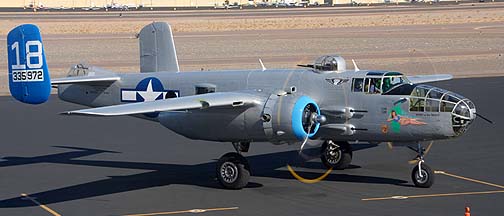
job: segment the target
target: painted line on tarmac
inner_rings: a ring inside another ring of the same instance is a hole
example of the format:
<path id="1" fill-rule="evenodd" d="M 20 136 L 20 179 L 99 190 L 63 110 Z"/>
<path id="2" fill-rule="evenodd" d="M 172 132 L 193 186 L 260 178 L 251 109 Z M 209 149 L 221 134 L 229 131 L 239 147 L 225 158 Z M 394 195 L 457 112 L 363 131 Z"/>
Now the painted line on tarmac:
<path id="1" fill-rule="evenodd" d="M 60 214 L 43 204 L 42 204 L 39 202 L 35 200 L 36 199 L 29 196 L 28 195 L 23 193 L 23 194 L 20 195 L 31 201 L 40 207 L 54 216 L 61 216 Z"/>
<path id="2" fill-rule="evenodd" d="M 122 215 L 125 216 L 149 216 L 168 215 L 176 214 L 191 213 L 195 214 L 198 213 L 202 213 L 214 211 L 222 211 L 233 210 L 237 210 L 240 208 L 238 207 L 228 207 L 226 208 L 220 208 L 200 209 L 183 210 L 179 211 L 163 212 L 150 213 L 134 214 Z"/>
<path id="3" fill-rule="evenodd" d="M 434 194 L 412 195 L 401 195 L 385 197 L 370 198 L 360 199 L 363 201 L 369 201 L 390 200 L 401 200 L 413 198 L 417 198 L 440 197 L 453 196 L 472 195 L 493 194 L 500 193 L 504 193 L 504 190 L 495 190 L 494 191 L 490 191 L 468 192 L 448 193 Z M 479 180 L 474 179 L 453 174 L 445 172 L 446 171 L 434 171 L 435 174 L 439 174 L 459 179 L 471 182 L 504 189 L 504 186 L 500 185 Z"/>
<path id="4" fill-rule="evenodd" d="M 504 189 L 504 186 L 487 182 L 470 178 L 465 177 L 449 173 L 448 173 L 444 171 L 436 171 L 433 173 L 437 174 L 441 174 L 443 175 L 452 177 L 468 181 L 472 182 L 486 185 L 499 188 L 502 189 Z"/>
<path id="5" fill-rule="evenodd" d="M 504 190 L 500 190 L 496 191 L 489 191 L 469 192 L 452 193 L 432 194 L 417 195 L 405 196 L 394 196 L 386 197 L 372 198 L 360 199 L 363 201 L 370 201 L 391 200 L 402 200 L 414 198 L 419 198 L 440 197 L 454 196 L 471 195 L 476 195 L 489 194 L 504 193 Z"/>

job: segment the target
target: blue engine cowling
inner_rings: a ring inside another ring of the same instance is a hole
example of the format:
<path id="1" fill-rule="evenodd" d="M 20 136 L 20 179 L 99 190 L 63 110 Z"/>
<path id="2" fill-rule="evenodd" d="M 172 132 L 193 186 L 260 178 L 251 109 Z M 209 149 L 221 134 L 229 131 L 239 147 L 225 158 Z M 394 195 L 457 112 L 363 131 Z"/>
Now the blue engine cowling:
<path id="1" fill-rule="evenodd" d="M 319 129 L 321 123 L 313 122 L 313 114 L 320 115 L 320 109 L 317 103 L 312 98 L 305 96 L 286 95 L 282 96 L 272 95 L 266 103 L 262 117 L 264 131 L 270 142 L 276 144 L 291 143 L 301 141 L 307 138 L 311 138 L 315 136 Z"/>

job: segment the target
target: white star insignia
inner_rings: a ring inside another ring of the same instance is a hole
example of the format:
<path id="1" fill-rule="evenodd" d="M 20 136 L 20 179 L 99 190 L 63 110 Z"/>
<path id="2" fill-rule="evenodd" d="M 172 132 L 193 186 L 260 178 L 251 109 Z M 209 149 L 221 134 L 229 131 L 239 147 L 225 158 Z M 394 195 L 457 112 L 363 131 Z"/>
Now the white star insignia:
<path id="1" fill-rule="evenodd" d="M 153 91 L 152 84 L 152 80 L 150 80 L 148 84 L 147 89 L 144 91 L 137 91 L 138 94 L 143 98 L 145 102 L 151 101 L 155 101 L 162 93 L 164 99 L 165 93 L 166 92 L 157 92 Z"/>

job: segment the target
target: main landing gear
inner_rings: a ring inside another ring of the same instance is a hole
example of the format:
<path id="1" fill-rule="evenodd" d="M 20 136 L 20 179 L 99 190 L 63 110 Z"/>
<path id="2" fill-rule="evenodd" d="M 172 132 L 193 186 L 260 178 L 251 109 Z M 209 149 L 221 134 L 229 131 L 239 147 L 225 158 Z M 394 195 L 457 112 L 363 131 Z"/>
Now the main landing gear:
<path id="1" fill-rule="evenodd" d="M 231 189 L 241 189 L 247 185 L 250 177 L 250 168 L 248 162 L 245 157 L 244 157 L 239 153 L 243 152 L 247 152 L 250 144 L 249 142 L 241 142 L 237 143 L 232 143 L 235 148 L 236 152 L 231 152 L 224 155 L 218 160 L 216 172 L 218 181 L 224 188 Z"/>
<path id="2" fill-rule="evenodd" d="M 424 152 L 425 150 L 419 143 L 417 149 L 411 148 L 410 146 L 410 148 L 418 153 L 418 155 L 416 159 L 417 164 L 413 169 L 411 175 L 412 180 L 415 186 L 418 187 L 424 188 L 428 188 L 432 186 L 434 182 L 434 173 L 431 168 L 424 163 Z"/>
<path id="3" fill-rule="evenodd" d="M 339 170 L 347 168 L 350 164 L 352 160 L 352 150 L 350 144 L 346 142 L 335 142 L 331 140 L 326 140 L 323 144 L 321 150 L 321 159 L 324 165 L 328 168 L 335 169 L 339 169 Z"/>

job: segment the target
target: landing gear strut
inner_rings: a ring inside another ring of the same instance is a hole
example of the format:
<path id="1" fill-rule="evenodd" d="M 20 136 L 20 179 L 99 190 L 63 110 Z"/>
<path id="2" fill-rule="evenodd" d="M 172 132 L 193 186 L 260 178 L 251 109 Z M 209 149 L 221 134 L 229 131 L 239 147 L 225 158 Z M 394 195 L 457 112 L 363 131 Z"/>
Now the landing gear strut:
<path id="1" fill-rule="evenodd" d="M 352 159 L 352 150 L 350 145 L 346 142 L 335 142 L 331 140 L 326 140 L 323 144 L 321 150 L 321 159 L 323 163 L 327 168 L 338 169 L 343 169 L 347 168 L 350 164 Z"/>
<path id="2" fill-rule="evenodd" d="M 412 180 L 415 186 L 418 187 L 424 188 L 428 188 L 432 186 L 434 182 L 434 173 L 430 167 L 425 164 L 424 159 L 424 149 L 419 143 L 417 149 L 412 149 L 418 152 L 417 160 L 417 164 L 413 169 L 411 175 Z"/>
<path id="3" fill-rule="evenodd" d="M 231 152 L 224 155 L 218 160 L 216 172 L 218 181 L 224 188 L 231 189 L 241 189 L 247 185 L 250 177 L 250 168 L 248 162 L 245 157 L 243 157 L 239 152 L 247 152 L 249 147 L 250 143 L 233 143 L 234 148 L 238 152 Z"/>

